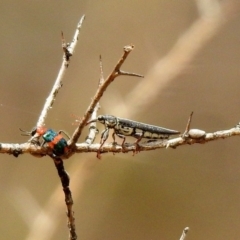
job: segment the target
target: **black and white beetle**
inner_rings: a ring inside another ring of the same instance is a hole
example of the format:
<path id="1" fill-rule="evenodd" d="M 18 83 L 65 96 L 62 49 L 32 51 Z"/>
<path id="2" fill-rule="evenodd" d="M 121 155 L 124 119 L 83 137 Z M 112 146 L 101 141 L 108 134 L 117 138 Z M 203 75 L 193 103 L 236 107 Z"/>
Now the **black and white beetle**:
<path id="1" fill-rule="evenodd" d="M 123 138 L 122 146 L 124 149 L 125 137 L 126 136 L 131 136 L 138 139 L 135 143 L 136 144 L 136 148 L 138 147 L 138 143 L 140 142 L 142 138 L 153 139 L 168 139 L 170 135 L 175 135 L 181 133 L 178 131 L 169 129 L 151 125 L 135 121 L 130 120 L 128 119 L 120 118 L 110 115 L 100 115 L 95 119 L 91 120 L 86 123 L 88 124 L 94 122 L 99 122 L 105 125 L 105 128 L 101 134 L 101 140 L 99 150 L 97 156 L 100 157 L 100 152 L 101 148 L 107 139 L 109 135 L 109 129 L 113 129 L 114 131 L 112 135 L 114 141 L 115 143 L 115 134 L 121 138 Z"/>

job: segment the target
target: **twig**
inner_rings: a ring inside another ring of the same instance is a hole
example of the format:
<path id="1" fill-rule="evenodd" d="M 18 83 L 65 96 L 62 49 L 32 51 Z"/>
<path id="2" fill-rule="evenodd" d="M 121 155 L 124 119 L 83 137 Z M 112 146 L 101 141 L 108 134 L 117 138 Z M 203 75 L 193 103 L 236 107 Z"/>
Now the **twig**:
<path id="1" fill-rule="evenodd" d="M 240 136 L 240 125 L 237 126 L 228 130 L 221 130 L 211 133 L 207 133 L 203 130 L 197 129 L 190 129 L 188 133 L 179 137 L 167 140 L 155 140 L 157 141 L 138 143 L 138 150 L 143 151 L 147 151 L 154 150 L 160 148 L 174 148 L 188 144 L 189 145 L 200 143 L 202 144 L 221 139 L 223 139 L 235 136 Z M 21 154 L 29 153 L 37 157 L 41 157 L 52 152 L 46 147 L 32 144 L 28 142 L 23 144 L 18 144 L 0 143 L 0 153 L 4 153 L 11 154 L 17 157 Z M 101 148 L 101 153 L 112 152 L 122 152 L 124 149 L 124 152 L 136 151 L 136 144 L 129 144 L 125 143 L 123 150 L 122 146 L 117 144 L 107 143 Z M 98 152 L 99 150 L 100 144 L 94 144 L 90 145 L 86 143 L 80 143 L 75 145 L 74 153 L 89 152 Z"/>
<path id="2" fill-rule="evenodd" d="M 78 39 L 80 32 L 80 30 L 82 26 L 82 24 L 85 18 L 85 15 L 83 15 L 80 20 L 77 26 L 77 28 L 72 41 L 70 45 L 68 46 L 68 50 L 71 55 L 73 55 L 75 48 L 77 44 Z"/>
<path id="3" fill-rule="evenodd" d="M 89 127 L 89 133 L 85 140 L 85 142 L 89 145 L 93 143 L 95 139 L 96 135 L 98 132 L 97 128 L 96 127 L 96 121 L 94 124 L 94 122 L 90 124 Z M 101 105 L 97 104 L 96 107 L 95 107 L 93 112 L 91 118 L 96 118 L 97 116 L 98 108 L 99 110 L 100 106 Z"/>
<path id="4" fill-rule="evenodd" d="M 69 187 L 70 179 L 68 173 L 65 171 L 63 162 L 61 158 L 53 158 L 54 162 L 58 172 L 59 177 L 60 177 L 63 189 L 65 196 L 65 201 L 67 208 L 68 225 L 69 231 L 69 240 L 76 240 L 77 238 L 75 226 L 75 222 L 74 213 L 72 209 L 73 203 L 73 201 L 71 191 Z"/>
<path id="5" fill-rule="evenodd" d="M 80 136 L 82 131 L 91 115 L 93 113 L 94 109 L 102 96 L 104 92 L 110 84 L 117 76 L 125 75 L 130 76 L 142 77 L 144 76 L 137 74 L 133 73 L 121 72 L 120 68 L 126 59 L 130 52 L 134 49 L 134 45 L 129 45 L 124 47 L 124 52 L 122 56 L 116 65 L 113 71 L 112 72 L 103 83 L 104 84 L 101 84 L 97 90 L 97 91 L 91 102 L 84 115 L 80 122 L 79 126 L 78 127 L 73 134 L 73 135 L 69 142 L 69 146 L 72 150 L 73 149 Z"/>
<path id="6" fill-rule="evenodd" d="M 217 131 L 212 133 L 206 133 L 202 130 L 194 129 L 192 130 L 196 130 L 201 131 L 205 133 L 198 136 L 193 135 L 193 137 L 189 133 L 189 137 L 183 136 L 185 137 L 182 136 L 175 138 L 167 140 L 163 140 L 150 142 L 139 143 L 138 149 L 142 152 L 143 151 L 147 151 L 154 150 L 160 148 L 168 148 L 170 147 L 175 149 L 179 146 L 196 144 L 197 143 L 202 143 L 200 144 L 206 143 L 217 140 L 240 135 L 240 129 L 239 127 L 235 127 L 228 130 Z M 99 150 L 100 144 L 93 144 L 89 146 L 85 144 L 77 144 L 76 147 L 76 152 L 98 152 Z M 101 153 L 113 152 L 117 152 L 119 153 L 123 151 L 122 147 L 123 146 L 110 143 L 104 145 L 101 150 Z M 136 151 L 136 145 L 134 144 L 125 144 L 124 148 L 124 152 Z"/>
<path id="7" fill-rule="evenodd" d="M 99 61 L 100 73 L 99 86 L 101 86 L 104 82 L 103 66 L 101 54 L 99 57 Z"/>
<path id="8" fill-rule="evenodd" d="M 81 27 L 85 16 L 83 16 L 78 23 L 76 31 L 72 41 L 70 45 L 65 44 L 65 41 L 62 34 L 62 42 L 64 53 L 63 61 L 56 80 L 50 93 L 45 103 L 39 118 L 36 126 L 38 127 L 43 126 L 49 110 L 50 110 L 53 104 L 58 92 L 62 86 L 62 80 L 65 73 L 69 64 L 70 57 L 73 55 L 73 52 L 76 46 Z"/>
<path id="9" fill-rule="evenodd" d="M 98 131 L 96 127 L 96 122 L 94 122 L 89 125 L 89 133 L 85 141 L 86 143 L 90 145 L 91 144 L 94 142 L 96 135 L 96 134 Z M 100 74 L 99 82 L 98 86 L 101 86 L 104 82 L 103 66 L 102 61 L 101 54 L 99 58 Z M 98 108 L 99 110 L 100 106 L 99 102 L 98 102 L 91 116 L 91 119 L 95 119 L 97 116 Z"/>
<path id="10" fill-rule="evenodd" d="M 193 113 L 192 111 L 189 117 L 185 131 L 185 135 L 186 134 L 189 132 L 192 119 Z"/>
<path id="11" fill-rule="evenodd" d="M 181 236 L 180 239 L 181 240 L 185 240 L 186 237 L 189 230 L 190 230 L 189 227 L 186 227 L 183 231 Z"/>

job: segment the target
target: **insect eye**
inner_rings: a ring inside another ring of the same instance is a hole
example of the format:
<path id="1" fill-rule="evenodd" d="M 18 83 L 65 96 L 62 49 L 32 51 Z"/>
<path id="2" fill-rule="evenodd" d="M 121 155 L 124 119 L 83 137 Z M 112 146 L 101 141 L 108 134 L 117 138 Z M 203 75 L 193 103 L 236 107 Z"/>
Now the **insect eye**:
<path id="1" fill-rule="evenodd" d="M 31 136 L 34 136 L 36 134 L 37 130 L 37 129 L 38 128 L 34 127 L 31 132 Z"/>
<path id="2" fill-rule="evenodd" d="M 102 123 L 106 122 L 105 121 L 105 118 L 104 117 L 100 115 L 99 117 L 98 115 L 98 121 Z"/>

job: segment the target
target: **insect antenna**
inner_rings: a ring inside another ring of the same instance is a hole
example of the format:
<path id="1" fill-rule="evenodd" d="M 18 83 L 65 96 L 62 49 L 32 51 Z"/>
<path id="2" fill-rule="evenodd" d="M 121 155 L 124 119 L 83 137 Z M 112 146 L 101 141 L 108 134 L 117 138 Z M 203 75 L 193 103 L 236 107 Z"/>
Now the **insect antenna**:
<path id="1" fill-rule="evenodd" d="M 20 128 L 18 129 L 22 132 L 21 135 L 24 136 L 34 136 L 36 132 L 36 127 L 35 127 L 31 130 L 33 131 L 27 131 Z"/>
<path id="2" fill-rule="evenodd" d="M 24 136 L 31 136 L 32 134 L 33 133 L 25 130 L 23 130 L 20 128 L 18 129 L 22 132 L 21 135 Z"/>
<path id="3" fill-rule="evenodd" d="M 65 136 L 69 139 L 70 139 L 70 137 L 64 130 L 60 130 L 59 133 L 59 134 L 64 133 Z"/>

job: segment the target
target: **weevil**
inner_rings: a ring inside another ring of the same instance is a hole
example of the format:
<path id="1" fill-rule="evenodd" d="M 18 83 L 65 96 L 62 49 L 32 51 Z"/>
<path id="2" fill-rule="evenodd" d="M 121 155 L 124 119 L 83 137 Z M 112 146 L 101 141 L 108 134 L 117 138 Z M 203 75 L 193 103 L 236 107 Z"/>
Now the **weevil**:
<path id="1" fill-rule="evenodd" d="M 68 137 L 68 136 L 64 131 L 59 131 L 58 133 L 51 129 L 47 129 L 46 127 L 39 127 L 35 128 L 30 132 L 25 131 L 21 129 L 19 130 L 23 132 L 22 136 L 23 135 L 26 136 L 30 136 L 38 138 L 38 137 L 42 137 L 43 138 L 43 142 L 41 144 L 42 147 L 45 143 L 47 143 L 49 148 L 51 148 L 53 153 L 53 157 L 56 156 L 60 156 L 68 152 L 68 147 L 67 142 L 63 136 L 62 137 L 62 132 Z"/>
<path id="2" fill-rule="evenodd" d="M 105 128 L 101 134 L 101 140 L 99 149 L 97 155 L 98 158 L 100 158 L 100 154 L 101 148 L 107 139 L 109 135 L 109 129 L 113 129 L 113 132 L 112 136 L 115 144 L 115 135 L 116 135 L 121 138 L 123 138 L 122 147 L 123 149 L 126 138 L 126 136 L 131 136 L 137 139 L 135 143 L 136 145 L 136 149 L 138 148 L 138 144 L 141 140 L 142 138 L 146 138 L 151 140 L 162 139 L 168 139 L 170 135 L 173 135 L 181 133 L 178 131 L 165 128 L 147 124 L 122 118 L 117 117 L 110 115 L 100 115 L 95 119 L 91 120 L 86 123 L 88 124 L 94 122 L 99 122 L 105 125 Z"/>

